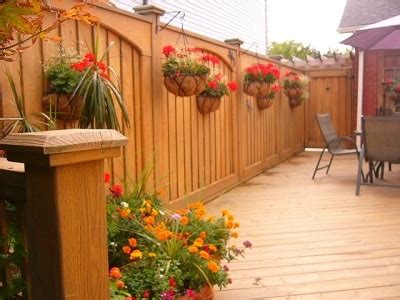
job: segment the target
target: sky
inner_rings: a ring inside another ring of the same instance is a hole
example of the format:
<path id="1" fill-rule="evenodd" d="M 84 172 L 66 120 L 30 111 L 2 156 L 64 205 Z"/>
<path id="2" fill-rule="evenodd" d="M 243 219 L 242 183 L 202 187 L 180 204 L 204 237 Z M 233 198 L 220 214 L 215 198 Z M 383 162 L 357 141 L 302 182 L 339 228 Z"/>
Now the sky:
<path id="1" fill-rule="evenodd" d="M 267 15 L 268 37 L 268 42 L 282 42 L 286 40 L 292 40 L 299 41 L 306 45 L 309 45 L 319 51 L 324 52 L 337 49 L 342 50 L 348 48 L 338 43 L 349 35 L 344 34 L 340 34 L 336 31 L 339 25 L 346 1 L 347 0 L 267 0 Z"/>

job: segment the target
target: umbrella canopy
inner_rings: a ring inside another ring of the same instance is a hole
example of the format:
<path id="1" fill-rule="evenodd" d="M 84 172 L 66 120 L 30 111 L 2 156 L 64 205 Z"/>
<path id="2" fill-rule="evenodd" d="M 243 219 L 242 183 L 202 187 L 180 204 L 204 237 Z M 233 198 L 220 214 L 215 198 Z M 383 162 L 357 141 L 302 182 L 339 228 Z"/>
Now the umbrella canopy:
<path id="1" fill-rule="evenodd" d="M 387 50 L 400 49 L 400 15 L 399 15 L 364 27 L 356 31 L 353 35 L 341 42 L 341 43 L 365 50 Z"/>

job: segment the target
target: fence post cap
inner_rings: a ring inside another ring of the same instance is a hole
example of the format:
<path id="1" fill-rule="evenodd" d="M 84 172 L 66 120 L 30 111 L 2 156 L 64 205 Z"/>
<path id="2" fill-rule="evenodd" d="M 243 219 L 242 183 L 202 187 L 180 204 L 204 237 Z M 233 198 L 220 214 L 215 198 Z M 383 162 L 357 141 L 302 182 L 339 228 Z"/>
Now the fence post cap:
<path id="1" fill-rule="evenodd" d="M 158 16 L 160 16 L 164 15 L 166 11 L 162 8 L 158 6 L 154 5 L 150 4 L 152 5 L 143 5 L 137 6 L 133 8 L 136 14 L 145 15 L 154 14 Z"/>
<path id="2" fill-rule="evenodd" d="M 120 133 L 114 130 L 100 129 L 68 129 L 66 130 L 60 130 L 24 133 L 11 134 L 0 140 L 0 149 L 8 151 L 39 152 L 43 154 L 50 154 L 82 151 L 87 150 L 102 149 L 122 146 L 128 144 L 128 139 Z"/>
<path id="3" fill-rule="evenodd" d="M 233 45 L 239 45 L 239 46 L 243 44 L 244 43 L 241 39 L 237 38 L 233 38 L 231 39 L 227 39 L 224 41 L 226 44 Z"/>

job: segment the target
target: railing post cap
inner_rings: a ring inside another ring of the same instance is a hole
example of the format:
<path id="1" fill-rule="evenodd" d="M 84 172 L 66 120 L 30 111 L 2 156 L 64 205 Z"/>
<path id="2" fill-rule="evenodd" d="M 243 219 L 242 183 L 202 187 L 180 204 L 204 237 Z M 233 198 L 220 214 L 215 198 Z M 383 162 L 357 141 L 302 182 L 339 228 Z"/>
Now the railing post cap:
<path id="1" fill-rule="evenodd" d="M 239 45 L 239 46 L 243 44 L 244 43 L 241 39 L 237 38 L 233 38 L 231 39 L 227 39 L 224 41 L 226 44 L 233 45 Z"/>
<path id="2" fill-rule="evenodd" d="M 166 11 L 162 8 L 158 6 L 152 4 L 150 5 L 143 5 L 134 7 L 133 9 L 135 12 L 136 13 L 142 15 L 147 15 L 154 14 L 158 16 L 160 16 L 164 15 Z"/>
<path id="3" fill-rule="evenodd" d="M 100 129 L 68 129 L 66 130 L 58 130 L 37 132 L 27 133 L 11 134 L 0 140 L 0 149 L 6 150 L 8 152 L 30 152 L 47 155 L 60 153 L 77 152 L 88 150 L 104 149 L 122 146 L 128 144 L 128 139 L 120 133 L 114 130 Z"/>

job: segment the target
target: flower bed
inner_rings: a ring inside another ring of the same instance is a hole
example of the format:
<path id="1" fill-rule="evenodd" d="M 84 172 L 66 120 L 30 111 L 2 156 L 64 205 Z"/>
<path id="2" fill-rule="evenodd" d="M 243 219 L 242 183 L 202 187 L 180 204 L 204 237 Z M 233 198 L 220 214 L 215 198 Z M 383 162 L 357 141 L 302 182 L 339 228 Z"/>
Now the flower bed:
<path id="1" fill-rule="evenodd" d="M 173 212 L 166 209 L 154 195 L 143 195 L 136 193 L 123 195 L 121 186 L 114 186 L 110 189 L 111 193 L 107 200 L 109 247 L 110 281 L 112 299 L 160 299 L 164 300 L 181 299 L 204 299 L 200 298 L 211 293 L 209 287 L 216 285 L 223 289 L 230 281 L 226 263 L 243 255 L 244 249 L 228 245 L 229 239 L 239 236 L 235 230 L 240 225 L 226 209 L 218 216 L 207 216 L 205 208 L 201 202 L 189 204 L 186 208 Z M 244 247 L 251 248 L 251 242 L 245 242 Z"/>

